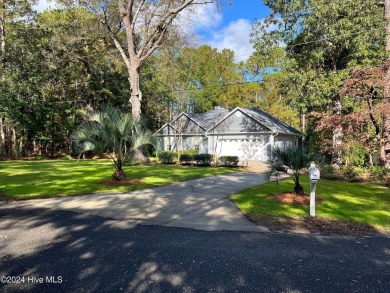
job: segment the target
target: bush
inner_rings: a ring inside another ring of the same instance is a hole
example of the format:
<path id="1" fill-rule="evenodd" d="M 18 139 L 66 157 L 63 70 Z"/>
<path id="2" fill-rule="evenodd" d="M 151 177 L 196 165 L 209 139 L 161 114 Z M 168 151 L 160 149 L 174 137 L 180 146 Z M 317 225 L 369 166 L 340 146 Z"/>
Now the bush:
<path id="1" fill-rule="evenodd" d="M 345 166 L 342 171 L 342 174 L 345 179 L 346 180 L 352 182 L 357 182 L 361 181 L 359 176 L 361 172 L 359 171 L 361 170 L 352 166 L 348 165 L 349 166 Z"/>
<path id="2" fill-rule="evenodd" d="M 73 157 L 69 155 L 66 155 L 60 159 L 64 160 L 73 160 Z"/>
<path id="3" fill-rule="evenodd" d="M 325 165 L 320 165 L 319 167 L 321 174 L 321 178 L 331 180 L 341 180 L 340 175 L 337 171 L 332 165 L 328 164 L 323 164 Z"/>
<path id="4" fill-rule="evenodd" d="M 188 155 L 193 157 L 199 153 L 198 150 L 192 149 L 188 149 L 190 150 L 183 150 L 179 152 L 182 154 Z"/>
<path id="5" fill-rule="evenodd" d="M 206 153 L 202 154 L 198 154 L 194 156 L 194 159 L 197 163 L 197 165 L 206 166 L 210 166 L 212 161 L 213 157 L 211 154 L 207 154 Z"/>
<path id="6" fill-rule="evenodd" d="M 386 177 L 386 175 L 390 174 L 390 169 L 387 168 L 383 166 L 372 166 L 369 171 L 372 178 L 382 180 Z"/>
<path id="7" fill-rule="evenodd" d="M 223 166 L 230 166 L 237 167 L 239 161 L 239 157 L 237 156 L 221 156 L 219 159 L 219 160 Z"/>
<path id="8" fill-rule="evenodd" d="M 184 153 L 179 156 L 179 162 L 182 164 L 190 164 L 193 160 L 193 155 L 188 154 Z"/>
<path id="9" fill-rule="evenodd" d="M 158 152 L 157 156 L 162 164 L 172 164 L 174 161 L 175 156 L 176 158 L 176 153 L 172 151 L 160 151 L 162 152 Z"/>

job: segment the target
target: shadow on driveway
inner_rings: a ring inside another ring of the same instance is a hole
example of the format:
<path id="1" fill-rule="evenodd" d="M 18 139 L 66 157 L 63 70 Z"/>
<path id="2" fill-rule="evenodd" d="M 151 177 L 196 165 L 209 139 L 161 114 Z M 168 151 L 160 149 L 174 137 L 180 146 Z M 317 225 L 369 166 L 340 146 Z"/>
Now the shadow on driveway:
<path id="1" fill-rule="evenodd" d="M 44 278 L 43 284 L 28 282 L 21 284 L 0 284 L 2 292 L 24 291 L 29 292 L 196 292 L 214 291 L 227 292 L 390 292 L 390 242 L 388 237 L 374 237 L 359 239 L 340 237 L 323 237 L 241 232 L 213 232 L 169 227 L 136 225 L 126 221 L 117 221 L 95 216 L 82 215 L 67 211 L 57 211 L 25 207 L 3 206 L 0 210 L 0 276 L 12 276 Z M 61 276 L 62 283 L 52 284 L 45 282 L 50 275 L 56 281 Z"/>

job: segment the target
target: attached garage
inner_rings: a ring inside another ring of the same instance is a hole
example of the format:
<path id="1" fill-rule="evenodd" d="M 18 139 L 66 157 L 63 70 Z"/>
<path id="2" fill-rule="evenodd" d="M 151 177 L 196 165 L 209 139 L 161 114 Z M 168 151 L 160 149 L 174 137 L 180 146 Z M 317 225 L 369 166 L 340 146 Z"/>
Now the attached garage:
<path id="1" fill-rule="evenodd" d="M 183 113 L 175 119 L 164 126 L 156 132 L 158 142 L 158 150 L 177 150 L 196 149 L 203 153 L 207 153 L 219 156 L 238 156 L 241 161 L 248 161 L 253 160 L 266 162 L 272 160 L 272 151 L 274 147 L 296 147 L 303 134 L 297 130 L 266 113 L 256 108 L 242 108 L 238 107 L 230 110 L 217 107 L 216 109 L 202 114 Z M 175 139 L 183 143 L 174 143 L 170 142 Z M 165 144 L 170 143 L 169 149 Z M 185 140 L 176 139 L 179 137 Z"/>

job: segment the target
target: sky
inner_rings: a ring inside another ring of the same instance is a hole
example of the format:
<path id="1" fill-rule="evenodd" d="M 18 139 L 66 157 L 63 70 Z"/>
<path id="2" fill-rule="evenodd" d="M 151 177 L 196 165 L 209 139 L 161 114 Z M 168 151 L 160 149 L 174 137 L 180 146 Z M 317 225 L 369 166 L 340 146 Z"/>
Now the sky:
<path id="1" fill-rule="evenodd" d="M 255 19 L 260 20 L 264 19 L 269 13 L 269 9 L 263 4 L 262 0 L 231 0 L 231 5 L 226 5 L 219 10 L 215 5 L 203 5 L 199 6 L 196 16 L 196 21 L 193 22 L 193 30 L 199 37 L 201 44 L 207 44 L 214 48 L 216 48 L 220 51 L 225 48 L 233 50 L 237 61 L 242 61 L 247 59 L 253 51 L 253 49 L 249 41 L 253 23 Z M 54 7 L 54 2 L 47 2 L 50 0 L 39 0 L 37 7 L 37 11 L 42 11 L 50 7 Z"/>
<path id="2" fill-rule="evenodd" d="M 195 32 L 202 38 L 201 42 L 219 50 L 226 48 L 233 50 L 238 61 L 246 60 L 253 51 L 252 45 L 249 42 L 253 24 L 255 20 L 262 20 L 271 13 L 261 0 L 233 0 L 230 6 L 223 7 L 220 12 L 215 6 L 209 5 L 201 7 L 201 13 L 202 17 L 200 17 L 194 28 Z"/>

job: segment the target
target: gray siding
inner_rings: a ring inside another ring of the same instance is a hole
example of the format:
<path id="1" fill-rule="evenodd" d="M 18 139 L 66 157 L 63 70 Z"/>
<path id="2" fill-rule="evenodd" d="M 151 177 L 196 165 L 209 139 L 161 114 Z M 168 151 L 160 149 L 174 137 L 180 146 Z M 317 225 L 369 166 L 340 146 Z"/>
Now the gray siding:
<path id="1" fill-rule="evenodd" d="M 240 111 L 237 111 L 231 115 L 215 128 L 214 133 L 218 132 L 221 133 L 230 133 L 251 132 L 265 132 L 270 131 L 270 129 L 259 123 L 250 117 Z M 238 116 L 235 114 L 240 113 Z"/>
<path id="2" fill-rule="evenodd" d="M 158 132 L 155 134 L 160 135 L 173 135 L 177 134 L 177 132 L 173 127 L 168 124 Z"/>
<path id="3" fill-rule="evenodd" d="M 186 116 L 184 115 L 183 115 L 173 122 L 172 123 L 172 124 L 180 133 L 185 134 L 204 134 L 205 132 L 205 130 L 198 124 L 194 122 Z"/>

